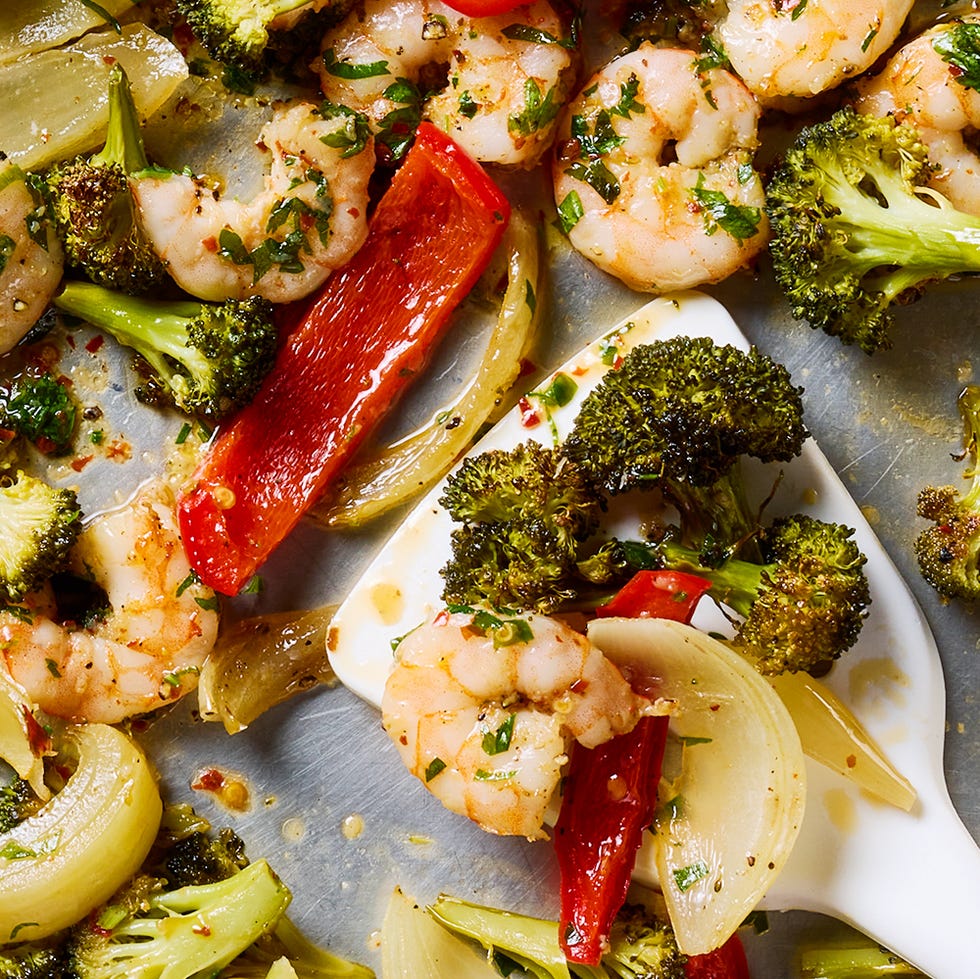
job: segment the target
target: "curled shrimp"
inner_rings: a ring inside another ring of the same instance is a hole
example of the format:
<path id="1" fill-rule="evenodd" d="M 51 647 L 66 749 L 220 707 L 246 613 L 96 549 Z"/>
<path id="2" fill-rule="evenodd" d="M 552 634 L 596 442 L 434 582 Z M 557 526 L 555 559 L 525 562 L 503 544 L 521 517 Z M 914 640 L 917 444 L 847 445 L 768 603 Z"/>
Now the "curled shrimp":
<path id="1" fill-rule="evenodd" d="M 367 230 L 368 183 L 374 166 L 371 138 L 357 115 L 342 107 L 321 107 L 302 101 L 279 105 L 259 136 L 259 146 L 268 152 L 271 162 L 264 189 L 249 202 L 223 196 L 198 178 L 182 174 L 140 176 L 131 182 L 141 225 L 174 279 L 184 290 L 201 299 L 218 301 L 259 295 L 273 302 L 288 302 L 308 295 L 363 245 Z"/>
<path id="2" fill-rule="evenodd" d="M 0 167 L 0 354 L 10 351 L 40 318 L 61 280 L 63 272 L 63 250 L 50 222 L 46 219 L 44 206 L 27 184 L 24 173 L 15 165 L 5 161 Z"/>
<path id="3" fill-rule="evenodd" d="M 380 142 L 390 150 L 413 132 L 412 112 L 443 129 L 472 156 L 480 161 L 531 169 L 551 143 L 557 114 L 574 84 L 575 60 L 566 40 L 565 25 L 547 0 L 539 0 L 501 15 L 471 18 L 436 0 L 362 0 L 341 24 L 326 34 L 317 66 L 324 96 L 363 112 L 369 117 Z"/>
<path id="4" fill-rule="evenodd" d="M 899 121 L 908 121 L 916 127 L 933 163 L 939 168 L 928 184 L 947 197 L 955 207 L 965 212 L 980 215 L 980 159 L 975 148 L 975 136 L 980 126 L 980 92 L 968 85 L 969 77 L 951 55 L 943 53 L 945 40 L 951 39 L 956 31 L 965 31 L 974 35 L 973 45 L 980 43 L 980 21 L 964 20 L 935 27 L 902 46 L 887 62 L 879 73 L 860 82 L 855 107 L 860 112 L 877 116 L 893 115 Z"/>
<path id="5" fill-rule="evenodd" d="M 75 721 L 111 723 L 170 704 L 195 688 L 199 671 L 215 642 L 219 618 L 214 594 L 195 579 L 185 556 L 177 527 L 173 494 L 161 480 L 147 484 L 127 505 L 93 519 L 81 532 L 72 553 L 73 571 L 104 590 L 109 610 L 90 625 L 62 620 L 51 588 L 32 593 L 19 607 L 0 610 L 0 651 L 10 673 L 40 708 L 52 715 Z"/>
<path id="6" fill-rule="evenodd" d="M 468 817 L 490 832 L 533 839 L 546 837 L 542 826 L 550 798 L 558 784 L 569 738 L 590 748 L 631 729 L 642 715 L 653 710 L 649 701 L 634 692 L 617 668 L 582 635 L 557 620 L 533 613 L 507 620 L 482 612 L 443 612 L 408 635 L 398 646 L 395 665 L 388 678 L 382 701 L 382 722 L 406 765 L 448 809 Z"/>
<path id="7" fill-rule="evenodd" d="M 756 96 L 765 101 L 787 96 L 809 97 L 833 88 L 868 69 L 896 40 L 914 0 L 728 0 L 725 13 L 716 24 L 715 37 L 734 70 Z"/>
<path id="8" fill-rule="evenodd" d="M 702 69 L 694 53 L 644 44 L 599 70 L 566 109 L 561 120 L 554 167 L 554 193 L 561 220 L 574 247 L 598 266 L 638 291 L 663 292 L 722 280 L 751 261 L 764 246 L 767 238 L 763 186 L 752 167 L 760 111 L 754 98 L 736 77 L 723 69 Z"/>

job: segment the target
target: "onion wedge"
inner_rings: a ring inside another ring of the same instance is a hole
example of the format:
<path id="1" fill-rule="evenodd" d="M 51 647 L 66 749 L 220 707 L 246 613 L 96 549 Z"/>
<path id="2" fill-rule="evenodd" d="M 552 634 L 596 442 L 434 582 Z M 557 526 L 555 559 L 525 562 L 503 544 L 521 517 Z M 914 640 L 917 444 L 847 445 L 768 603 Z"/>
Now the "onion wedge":
<path id="1" fill-rule="evenodd" d="M 805 758 L 791 715 L 763 677 L 741 655 L 694 627 L 667 620 L 605 618 L 589 623 L 588 638 L 629 676 L 652 680 L 657 696 L 676 702 L 670 728 L 681 746 L 675 772 L 666 767 L 653 834 L 639 852 L 633 877 L 644 884 L 659 880 L 680 949 L 688 955 L 707 953 L 723 944 L 759 902 L 789 857 L 803 818 L 805 795 Z"/>

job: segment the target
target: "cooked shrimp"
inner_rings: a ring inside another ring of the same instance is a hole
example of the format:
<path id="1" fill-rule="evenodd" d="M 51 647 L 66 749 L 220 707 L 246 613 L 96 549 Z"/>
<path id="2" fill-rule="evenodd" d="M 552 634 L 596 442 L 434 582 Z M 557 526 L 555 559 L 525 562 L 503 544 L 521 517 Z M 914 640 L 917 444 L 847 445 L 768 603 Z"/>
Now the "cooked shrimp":
<path id="1" fill-rule="evenodd" d="M 784 96 L 809 97 L 832 88 L 868 69 L 895 41 L 915 0 L 728 0 L 726 13 L 716 26 L 715 36 L 730 61 L 733 70 L 756 96 L 765 101 Z"/>
<path id="2" fill-rule="evenodd" d="M 575 73 L 573 53 L 564 45 L 565 25 L 547 0 L 540 0 L 502 15 L 473 19 L 435 0 L 363 0 L 340 25 L 326 34 L 317 67 L 326 98 L 366 113 L 383 143 L 404 136 L 406 114 L 412 110 L 414 94 L 402 83 L 406 79 L 424 93 L 436 89 L 423 103 L 421 115 L 447 132 L 479 161 L 532 168 L 552 141 L 556 115 L 569 96 Z"/>
<path id="3" fill-rule="evenodd" d="M 960 210 L 980 216 L 980 161 L 975 148 L 976 135 L 980 127 L 980 93 L 962 82 L 966 80 L 964 72 L 936 49 L 935 42 L 951 37 L 950 31 L 963 29 L 976 34 L 975 45 L 980 39 L 980 23 L 944 24 L 926 32 L 899 49 L 876 76 L 861 81 L 855 107 L 860 112 L 878 116 L 893 115 L 900 121 L 907 120 L 916 126 L 929 153 L 930 160 L 940 168 L 930 182 L 931 186 L 942 193 Z"/>
<path id="4" fill-rule="evenodd" d="M 641 715 L 654 709 L 648 700 L 634 693 L 618 669 L 582 636 L 559 621 L 535 614 L 481 623 L 480 614 L 443 612 L 408 635 L 398 646 L 396 662 L 386 684 L 382 704 L 382 722 L 409 770 L 450 810 L 465 815 L 490 832 L 542 839 L 544 815 L 565 763 L 568 738 L 591 748 L 633 727 Z"/>
<path id="5" fill-rule="evenodd" d="M 309 102 L 291 102 L 277 108 L 259 137 L 259 145 L 270 154 L 271 163 L 264 190 L 249 202 L 219 195 L 200 179 L 183 174 L 144 176 L 132 182 L 139 218 L 153 246 L 178 284 L 191 294 L 207 301 L 260 295 L 273 302 L 288 302 L 309 294 L 361 247 L 367 232 L 368 182 L 374 166 L 373 142 L 353 113 L 340 109 L 324 112 Z"/>
<path id="6" fill-rule="evenodd" d="M 0 163 L 0 354 L 10 351 L 40 318 L 61 280 L 63 269 L 63 251 L 51 224 L 44 217 L 44 209 L 26 183 L 24 173 L 12 163 Z"/>
<path id="7" fill-rule="evenodd" d="M 722 69 L 701 70 L 696 55 L 686 51 L 644 45 L 614 60 L 593 76 L 562 116 L 554 170 L 555 200 L 572 244 L 587 258 L 637 291 L 662 292 L 720 281 L 747 263 L 766 245 L 763 184 L 752 168 L 759 114 L 757 102 L 737 78 Z"/>
<path id="8" fill-rule="evenodd" d="M 46 713 L 76 721 L 113 723 L 173 702 L 196 687 L 198 673 L 217 636 L 218 614 L 214 594 L 195 580 L 185 556 L 178 532 L 173 496 L 163 482 L 148 483 L 126 506 L 97 517 L 81 531 L 73 552 L 74 571 L 103 589 L 110 607 L 106 615 L 89 626 L 61 621 L 50 588 L 33 594 L 23 603 L 25 610 L 0 611 L 0 650 L 10 673 Z"/>

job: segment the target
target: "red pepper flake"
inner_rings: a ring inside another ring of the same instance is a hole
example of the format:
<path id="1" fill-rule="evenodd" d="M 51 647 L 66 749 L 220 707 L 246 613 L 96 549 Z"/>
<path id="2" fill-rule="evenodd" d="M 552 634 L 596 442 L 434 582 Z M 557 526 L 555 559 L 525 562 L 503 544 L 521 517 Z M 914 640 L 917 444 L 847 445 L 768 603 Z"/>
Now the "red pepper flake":
<path id="1" fill-rule="evenodd" d="M 852 768 L 856 767 L 857 763 L 857 757 L 853 754 L 851 754 L 846 757 L 845 761 L 848 768 Z"/>
<path id="2" fill-rule="evenodd" d="M 192 932 L 197 935 L 205 937 L 210 937 L 212 933 L 210 928 L 207 924 L 202 922 L 203 923 L 196 923 L 192 928 Z"/>
<path id="3" fill-rule="evenodd" d="M 217 239 L 213 236 L 209 236 L 208 238 L 203 239 L 201 243 L 206 250 L 213 253 L 217 253 L 219 249 L 219 244 Z"/>
<path id="4" fill-rule="evenodd" d="M 250 807 L 250 790 L 243 776 L 213 767 L 200 770 L 191 783 L 191 788 L 197 791 L 205 791 L 211 793 L 216 801 L 235 812 L 244 812 Z"/>
<path id="5" fill-rule="evenodd" d="M 94 454 L 82 457 L 76 457 L 70 464 L 71 468 L 77 472 L 81 472 L 94 458 Z"/>
<path id="6" fill-rule="evenodd" d="M 443 608 L 436 616 L 433 621 L 434 626 L 444 626 L 448 624 L 450 617 L 449 611 Z"/>
<path id="7" fill-rule="evenodd" d="M 39 757 L 50 750 L 52 745 L 51 738 L 48 733 L 37 720 L 26 706 L 23 709 L 26 730 L 31 750 L 34 755 Z"/>
<path id="8" fill-rule="evenodd" d="M 85 345 L 85 349 L 88 353 L 93 354 L 97 353 L 102 347 L 104 345 L 105 339 L 103 335 L 99 334 L 90 339 Z"/>
<path id="9" fill-rule="evenodd" d="M 522 427 L 531 428 L 535 427 L 541 423 L 541 417 L 539 411 L 526 396 L 521 398 L 518 403 Z"/>
<path id="10" fill-rule="evenodd" d="M 522 358 L 519 365 L 519 377 L 523 377 L 528 376 L 537 372 L 539 368 L 535 363 L 527 358 Z"/>

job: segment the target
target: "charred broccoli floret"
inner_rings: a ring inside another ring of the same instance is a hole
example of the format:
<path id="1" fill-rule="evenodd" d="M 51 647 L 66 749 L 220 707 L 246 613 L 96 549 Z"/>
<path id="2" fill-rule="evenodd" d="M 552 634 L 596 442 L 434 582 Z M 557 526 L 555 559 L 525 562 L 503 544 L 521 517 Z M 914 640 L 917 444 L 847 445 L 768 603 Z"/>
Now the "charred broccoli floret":
<path id="1" fill-rule="evenodd" d="M 145 292 L 167 278 L 165 266 L 156 254 L 139 223 L 129 181 L 130 175 L 146 169 L 149 163 L 143 146 L 139 120 L 127 78 L 121 66 L 116 62 L 109 72 L 109 109 L 107 141 L 100 153 L 53 166 L 44 176 L 43 191 L 47 198 L 58 234 L 63 244 L 67 267 L 78 270 L 100 285 L 134 294 Z"/>
<path id="2" fill-rule="evenodd" d="M 40 806 L 40 802 L 29 784 L 26 780 L 15 775 L 10 782 L 0 788 L 0 834 L 6 833 L 33 815 Z M 0 968 L 0 978 L 5 974 Z"/>
<path id="3" fill-rule="evenodd" d="M 276 18 L 314 6 L 314 0 L 176 0 L 176 6 L 199 42 L 215 60 L 232 68 L 246 77 L 257 77 L 263 74 L 266 49 L 270 39 L 269 32 L 275 25 Z"/>
<path id="4" fill-rule="evenodd" d="M 64 979 L 69 975 L 67 956 L 61 936 L 47 941 L 10 946 L 0 948 L 0 979 Z"/>
<path id="5" fill-rule="evenodd" d="M 466 459 L 448 479 L 439 503 L 462 525 L 451 534 L 453 558 L 442 570 L 447 602 L 552 611 L 576 598 L 579 587 L 588 583 L 577 570 L 583 543 L 597 531 L 605 502 L 586 471 L 566 458 L 560 450 L 529 441 L 509 450 L 491 450 Z"/>
<path id="6" fill-rule="evenodd" d="M 443 895 L 428 909 L 435 919 L 455 933 L 480 943 L 494 956 L 503 955 L 533 975 L 550 976 L 570 974 L 577 979 L 684 979 L 687 957 L 678 950 L 675 937 L 667 919 L 644 905 L 628 904 L 623 907 L 613 924 L 609 940 L 609 948 L 597 966 L 566 962 L 560 948 L 557 922 L 475 904 Z"/>
<path id="7" fill-rule="evenodd" d="M 678 337 L 633 348 L 618 369 L 607 371 L 599 385 L 586 397 L 562 450 L 610 495 L 637 488 L 659 488 L 681 513 L 686 538 L 700 544 L 709 537 L 734 547 L 753 534 L 759 519 L 748 504 L 738 461 L 745 455 L 767 462 L 787 461 L 799 454 L 806 437 L 800 388 L 793 385 L 787 369 L 753 347 L 748 352 L 729 345 L 721 346 L 706 338 Z"/>
<path id="8" fill-rule="evenodd" d="M 936 191 L 922 189 L 933 173 L 925 147 L 912 124 L 860 114 L 844 107 L 828 119 L 805 128 L 773 172 L 767 186 L 767 209 L 772 229 L 770 248 L 776 280 L 789 301 L 794 316 L 870 353 L 889 346 L 893 303 L 915 297 L 927 283 L 959 273 L 980 272 L 980 219 L 957 210 Z"/>
<path id="9" fill-rule="evenodd" d="M 232 876 L 248 864 L 244 844 L 240 837 L 228 828 L 217 831 L 216 835 L 200 830 L 195 831 L 177 840 L 169 847 L 163 864 L 167 878 L 174 887 L 214 883 Z"/>
<path id="10" fill-rule="evenodd" d="M 914 548 L 920 570 L 924 578 L 944 597 L 971 600 L 980 597 L 980 463 L 978 440 L 980 436 L 980 386 L 970 385 L 963 390 L 958 399 L 958 407 L 965 427 L 964 456 L 970 460 L 964 477 L 970 481 L 964 494 L 953 485 L 924 487 L 918 494 L 917 514 L 933 523 L 918 535 Z"/>
<path id="11" fill-rule="evenodd" d="M 169 402 L 184 412 L 219 418 L 251 401 L 274 362 L 277 342 L 272 303 L 258 297 L 214 303 L 160 300 L 129 296 L 90 283 L 68 282 L 52 302 L 60 311 L 76 316 L 113 335 L 120 342 L 134 349 L 148 364 L 152 374 L 136 395 L 149 403 Z"/>
<path id="12" fill-rule="evenodd" d="M 863 568 L 867 560 L 853 539 L 853 530 L 841 524 L 827 523 L 802 514 L 777 519 L 759 535 L 762 564 L 732 558 L 716 566 L 706 565 L 700 553 L 668 539 L 650 547 L 649 565 L 687 571 L 711 581 L 709 596 L 742 618 L 732 644 L 752 657 L 760 671 L 767 674 L 820 670 L 856 643 L 872 598 Z M 640 545 L 632 545 L 631 554 L 638 565 L 644 564 Z"/>
<path id="13" fill-rule="evenodd" d="M 22 373 L 0 384 L 0 428 L 24 438 L 45 454 L 59 455 L 70 449 L 75 430 L 78 411 L 76 402 L 67 386 L 49 374 Z"/>
<path id="14" fill-rule="evenodd" d="M 0 483 L 0 598 L 15 603 L 63 567 L 80 530 L 81 513 L 75 492 L 66 488 L 55 488 L 39 478 L 18 471 L 10 482 Z"/>

